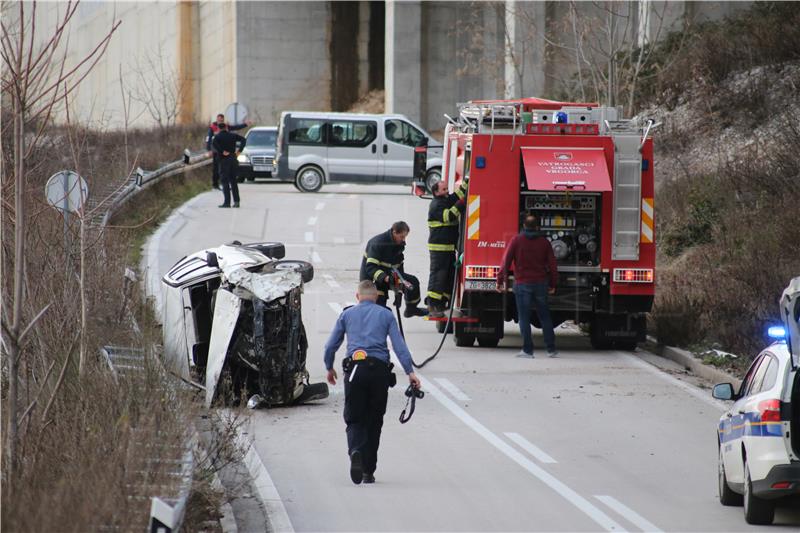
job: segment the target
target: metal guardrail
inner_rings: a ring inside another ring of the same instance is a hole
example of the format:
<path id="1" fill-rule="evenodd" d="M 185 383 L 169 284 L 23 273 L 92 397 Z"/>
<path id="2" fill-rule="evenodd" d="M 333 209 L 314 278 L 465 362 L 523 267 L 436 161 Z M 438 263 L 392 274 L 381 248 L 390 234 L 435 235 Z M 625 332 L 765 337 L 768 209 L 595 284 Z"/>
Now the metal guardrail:
<path id="1" fill-rule="evenodd" d="M 191 152 L 187 148 L 182 159 L 167 164 L 153 171 L 146 171 L 139 168 L 130 176 L 126 184 L 119 188 L 107 202 L 107 207 L 101 212 L 96 215 L 96 225 L 102 228 L 106 226 L 115 213 L 119 211 L 125 204 L 146 188 L 166 178 L 202 167 L 211 163 L 212 157 L 208 155 L 207 151 Z"/>
<path id="2" fill-rule="evenodd" d="M 166 469 L 166 475 L 180 480 L 176 486 L 165 487 L 143 482 L 130 485 L 134 493 L 129 496 L 135 498 L 149 498 L 151 502 L 148 529 L 149 533 L 172 533 L 180 530 L 183 522 L 186 506 L 191 489 L 195 464 L 195 450 L 198 444 L 197 434 L 195 430 L 184 446 L 177 446 L 174 454 L 171 459 L 154 459 L 161 467 Z M 104 346 L 100 351 L 115 379 L 140 380 L 146 378 L 146 355 L 144 350 L 130 347 Z M 162 366 L 158 365 L 159 372 L 162 376 L 164 386 L 169 387 L 168 394 L 172 396 L 181 385 L 178 381 L 173 381 Z M 151 495 L 153 488 L 161 493 L 156 496 Z"/>

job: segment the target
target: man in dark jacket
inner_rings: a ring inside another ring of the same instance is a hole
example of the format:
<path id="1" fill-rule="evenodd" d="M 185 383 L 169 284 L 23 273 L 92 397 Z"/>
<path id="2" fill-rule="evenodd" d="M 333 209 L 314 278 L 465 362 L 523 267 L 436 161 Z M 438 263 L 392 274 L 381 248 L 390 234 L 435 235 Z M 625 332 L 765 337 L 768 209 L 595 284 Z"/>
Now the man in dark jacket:
<path id="1" fill-rule="evenodd" d="M 378 290 L 377 304 L 386 306 L 389 291 L 396 288 L 401 289 L 405 295 L 406 305 L 404 313 L 404 317 L 425 316 L 427 311 L 418 307 L 420 296 L 419 280 L 413 275 L 405 273 L 403 264 L 404 256 L 405 240 L 410 230 L 406 222 L 400 221 L 394 223 L 389 231 L 377 235 L 369 240 L 362 261 L 360 271 L 360 280 L 369 280 L 374 282 Z"/>
<path id="2" fill-rule="evenodd" d="M 223 204 L 217 207 L 226 208 L 231 207 L 230 201 L 232 192 L 233 198 L 233 207 L 237 208 L 240 206 L 240 202 L 237 179 L 238 164 L 237 159 L 238 154 L 244 147 L 246 143 L 246 139 L 240 135 L 227 131 L 227 127 L 225 123 L 219 124 L 220 132 L 214 137 L 213 146 L 217 152 L 219 157 L 220 173 L 223 189 L 224 200 Z"/>
<path id="3" fill-rule="evenodd" d="M 212 169 L 212 188 L 216 189 L 220 188 L 219 178 L 220 174 L 219 163 L 220 163 L 218 155 L 213 146 L 213 140 L 215 136 L 220 130 L 219 125 L 225 123 L 225 116 L 222 114 L 218 114 L 215 122 L 210 123 L 206 138 L 206 150 L 210 152 L 213 156 Z M 236 131 L 247 127 L 252 123 L 246 120 L 244 124 L 232 125 L 228 126 L 228 131 Z"/>
<path id="4" fill-rule="evenodd" d="M 444 181 L 437 182 L 433 187 L 433 193 L 434 197 L 429 207 L 428 220 L 429 233 L 428 246 L 430 257 L 430 271 L 427 295 L 427 302 L 430 316 L 439 317 L 444 316 L 444 311 L 449 305 L 455 272 L 456 248 L 461 216 L 464 210 L 464 201 L 467 189 L 467 181 L 463 180 L 454 193 L 450 194 L 447 185 Z"/>
<path id="5" fill-rule="evenodd" d="M 523 340 L 523 348 L 516 356 L 533 358 L 533 344 L 530 327 L 531 323 L 531 309 L 535 306 L 544 335 L 544 339 L 549 357 L 556 357 L 555 338 L 553 325 L 548 306 L 547 296 L 555 293 L 558 277 L 557 264 L 550 242 L 538 231 L 538 221 L 536 216 L 528 214 L 524 219 L 522 232 L 512 238 L 506 249 L 502 265 L 497 277 L 497 291 L 504 292 L 506 282 L 513 263 L 514 283 L 513 287 L 516 303 L 520 330 Z"/>

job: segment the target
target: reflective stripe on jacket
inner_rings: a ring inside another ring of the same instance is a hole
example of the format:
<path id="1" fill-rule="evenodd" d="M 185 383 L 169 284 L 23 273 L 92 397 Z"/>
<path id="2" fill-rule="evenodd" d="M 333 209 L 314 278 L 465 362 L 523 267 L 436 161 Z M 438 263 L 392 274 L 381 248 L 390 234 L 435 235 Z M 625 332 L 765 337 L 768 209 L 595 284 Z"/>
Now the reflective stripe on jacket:
<path id="1" fill-rule="evenodd" d="M 462 200 L 466 197 L 467 184 L 463 181 L 455 192 L 443 197 L 434 197 L 430 204 L 428 216 L 428 224 L 429 230 L 428 247 L 430 251 L 440 251 L 445 252 L 454 251 L 458 238 L 459 223 L 464 207 Z"/>
<path id="2" fill-rule="evenodd" d="M 386 286 L 383 280 L 395 267 L 399 272 L 403 273 L 403 267 L 405 243 L 401 244 L 396 244 L 393 239 L 391 229 L 375 236 L 368 241 L 362 260 L 360 271 L 360 280 L 369 280 L 375 282 L 379 289 L 385 289 Z"/>

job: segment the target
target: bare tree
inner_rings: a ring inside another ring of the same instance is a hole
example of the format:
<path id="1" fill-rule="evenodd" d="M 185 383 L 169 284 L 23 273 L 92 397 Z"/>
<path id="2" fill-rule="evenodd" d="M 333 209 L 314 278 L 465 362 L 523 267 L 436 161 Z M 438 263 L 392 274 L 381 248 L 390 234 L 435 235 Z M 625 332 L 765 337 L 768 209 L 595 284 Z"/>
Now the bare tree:
<path id="1" fill-rule="evenodd" d="M 18 364 L 26 338 L 46 311 L 47 305 L 27 321 L 23 315 L 24 291 L 24 278 L 26 267 L 26 215 L 25 194 L 28 172 L 26 162 L 52 120 L 53 114 L 69 95 L 73 93 L 101 58 L 120 22 L 115 21 L 90 52 L 72 65 L 67 65 L 67 46 L 65 39 L 68 27 L 78 8 L 78 2 L 69 1 L 64 7 L 53 30 L 41 40 L 36 27 L 37 2 L 2 3 L 0 53 L 3 63 L 2 88 L 3 98 L 11 101 L 13 124 L 13 169 L 14 191 L 13 279 L 10 298 L 3 298 L 2 317 L 3 349 L 8 375 L 8 434 L 7 464 L 9 484 L 12 488 L 17 457 L 18 425 Z"/>
<path id="2" fill-rule="evenodd" d="M 503 56 L 498 58 L 462 53 L 462 65 L 457 74 L 461 76 L 494 72 L 498 78 L 509 68 L 513 69 L 514 94 L 527 95 L 534 89 L 529 85 L 531 74 L 543 69 L 553 75 L 559 93 L 566 98 L 583 101 L 594 100 L 611 106 L 624 105 L 628 113 L 633 113 L 636 100 L 641 85 L 671 65 L 684 46 L 687 32 L 681 33 L 676 45 L 668 53 L 657 54 L 659 41 L 667 35 L 668 9 L 677 9 L 668 3 L 616 2 L 609 1 L 569 2 L 565 15 L 557 20 L 547 20 L 543 12 L 530 8 L 532 4 L 503 2 L 489 3 L 496 11 L 504 45 Z M 479 19 L 474 18 L 465 25 L 465 31 L 479 48 L 489 39 Z M 548 69 L 547 64 L 568 66 L 560 69 Z M 508 95 L 510 88 L 506 81 L 503 92 Z M 549 53 L 538 49 L 544 43 Z M 480 4 L 474 8 L 479 9 L 488 4 Z M 545 94 L 551 98 L 557 94 Z"/>
<path id="3" fill-rule="evenodd" d="M 179 113 L 179 108 L 185 92 L 189 89 L 188 85 L 181 83 L 178 73 L 174 67 L 170 65 L 159 47 L 154 53 L 147 52 L 142 60 L 137 59 L 131 69 L 135 76 L 136 80 L 128 96 L 141 104 L 151 117 L 162 129 L 175 124 Z"/>

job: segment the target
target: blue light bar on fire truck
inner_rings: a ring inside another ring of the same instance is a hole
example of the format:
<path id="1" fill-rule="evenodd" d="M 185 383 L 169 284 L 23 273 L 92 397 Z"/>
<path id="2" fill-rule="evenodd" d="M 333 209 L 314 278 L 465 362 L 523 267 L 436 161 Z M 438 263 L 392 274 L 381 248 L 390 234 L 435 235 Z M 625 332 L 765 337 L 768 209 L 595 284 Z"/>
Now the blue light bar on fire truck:
<path id="1" fill-rule="evenodd" d="M 642 283 L 652 283 L 654 280 L 654 273 L 653 269 L 629 268 L 616 268 L 613 272 L 613 282 Z"/>

